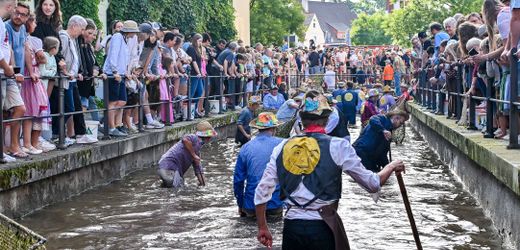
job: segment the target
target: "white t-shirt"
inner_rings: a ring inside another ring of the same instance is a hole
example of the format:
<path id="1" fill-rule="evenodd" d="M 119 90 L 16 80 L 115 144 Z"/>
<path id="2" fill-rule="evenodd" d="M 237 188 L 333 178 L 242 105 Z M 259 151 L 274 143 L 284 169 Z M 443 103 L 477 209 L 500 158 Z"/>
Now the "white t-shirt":
<path id="1" fill-rule="evenodd" d="M 11 48 L 9 42 L 8 35 L 6 31 L 5 24 L 4 22 L 1 22 L 0 27 L 0 36 L 3 40 L 0 41 L 0 60 L 4 59 L 6 63 L 9 64 L 11 56 Z M 4 74 L 4 70 L 0 68 L 0 74 Z"/>
<path id="2" fill-rule="evenodd" d="M 342 63 L 346 62 L 347 57 L 347 53 L 343 51 L 342 51 L 338 53 L 337 53 L 336 57 L 338 61 L 338 62 Z"/>
<path id="3" fill-rule="evenodd" d="M 326 84 L 328 89 L 335 89 L 336 81 L 336 73 L 333 71 L 328 70 L 325 72 L 324 79 L 324 80 Z"/>

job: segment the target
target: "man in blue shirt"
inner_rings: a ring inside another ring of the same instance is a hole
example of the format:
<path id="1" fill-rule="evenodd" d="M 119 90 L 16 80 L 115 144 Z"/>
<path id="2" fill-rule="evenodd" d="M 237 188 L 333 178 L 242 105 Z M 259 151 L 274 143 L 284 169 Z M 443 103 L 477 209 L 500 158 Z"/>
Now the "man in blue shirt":
<path id="1" fill-rule="evenodd" d="M 293 97 L 293 98 L 286 101 L 280 108 L 276 114 L 277 119 L 281 121 L 288 121 L 292 119 L 295 115 L 301 104 L 304 94 L 297 94 L 297 95 Z"/>
<path id="2" fill-rule="evenodd" d="M 9 43 L 11 44 L 13 51 L 15 61 L 15 65 L 20 68 L 20 73 L 24 75 L 25 63 L 25 43 L 27 39 L 27 34 L 26 29 L 24 24 L 27 22 L 30 12 L 29 6 L 24 3 L 18 3 L 14 13 L 11 15 L 11 19 L 5 22 L 5 26 L 8 34 Z"/>
<path id="3" fill-rule="evenodd" d="M 390 149 L 390 144 L 392 136 L 392 130 L 396 129 L 404 125 L 405 121 L 409 119 L 409 116 L 407 112 L 402 110 L 397 109 L 384 115 L 378 115 L 371 117 L 366 127 L 362 131 L 359 137 L 353 144 L 353 146 L 362 163 L 365 168 L 374 172 L 378 172 L 385 166 L 390 163 L 387 155 Z"/>
<path id="4" fill-rule="evenodd" d="M 278 88 L 277 86 L 273 86 L 270 91 L 270 93 L 265 96 L 263 100 L 263 105 L 266 110 L 278 110 L 284 104 L 285 100 L 285 99 L 282 94 L 278 93 Z"/>
<path id="5" fill-rule="evenodd" d="M 439 49 L 442 41 L 451 39 L 450 38 L 450 37 L 447 33 L 442 30 L 442 25 L 439 23 L 433 22 L 435 23 L 430 24 L 430 29 L 431 33 L 434 37 L 434 46 L 435 50 L 433 59 L 436 60 L 438 56 L 439 52 Z"/>
<path id="6" fill-rule="evenodd" d="M 255 110 L 257 110 L 260 104 L 261 100 L 260 96 L 251 96 L 250 100 L 247 107 L 242 110 L 237 120 L 237 129 L 235 138 L 235 142 L 241 145 L 245 144 L 251 140 L 251 129 L 249 124 L 253 118 Z"/>
<path id="7" fill-rule="evenodd" d="M 241 217 L 255 217 L 254 193 L 257 186 L 271 157 L 272 151 L 278 144 L 282 142 L 281 138 L 274 137 L 275 129 L 279 124 L 274 114 L 269 112 L 259 114 L 257 119 L 253 120 L 250 125 L 258 129 L 259 133 L 255 139 L 245 144 L 242 148 L 237 158 L 234 175 L 234 192 L 238 207 L 238 210 Z M 272 216 L 281 217 L 283 210 L 280 198 L 280 193 L 279 186 L 276 186 L 272 198 L 267 204 L 267 214 Z"/>

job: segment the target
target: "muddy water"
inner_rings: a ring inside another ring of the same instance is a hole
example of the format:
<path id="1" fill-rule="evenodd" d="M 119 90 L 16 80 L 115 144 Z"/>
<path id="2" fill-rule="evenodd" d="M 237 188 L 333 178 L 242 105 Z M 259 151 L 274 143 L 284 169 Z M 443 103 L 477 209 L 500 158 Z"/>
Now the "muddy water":
<path id="1" fill-rule="evenodd" d="M 108 186 L 89 191 L 68 201 L 53 205 L 22 219 L 23 224 L 47 237 L 49 249 L 252 249 L 261 248 L 256 239 L 256 226 L 254 221 L 238 217 L 232 189 L 232 178 L 234 161 L 238 151 L 230 139 L 206 146 L 202 152 L 207 174 L 207 187 L 199 188 L 191 171 L 186 174 L 186 189 L 176 190 L 159 188 L 159 182 L 153 169 L 141 171 Z M 408 130 L 405 146 L 392 147 L 394 158 L 402 159 L 407 163 L 408 171 L 404 177 L 424 249 L 501 249 L 502 243 L 490 220 L 486 218 L 476 201 L 464 190 L 463 186 L 414 131 Z M 340 211 L 353 249 L 414 249 L 415 246 L 400 194 L 396 179 L 390 179 L 389 184 L 384 186 L 379 202 L 375 203 L 370 196 L 348 177 L 343 176 L 343 197 L 340 203 Z M 271 221 L 270 226 L 275 239 L 275 246 L 280 247 L 282 223 L 278 221 Z"/>

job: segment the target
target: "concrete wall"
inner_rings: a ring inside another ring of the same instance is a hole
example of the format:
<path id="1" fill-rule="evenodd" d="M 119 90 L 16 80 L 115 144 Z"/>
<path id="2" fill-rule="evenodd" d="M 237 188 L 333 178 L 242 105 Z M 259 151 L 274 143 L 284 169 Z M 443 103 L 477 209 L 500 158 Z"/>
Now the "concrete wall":
<path id="1" fill-rule="evenodd" d="M 235 9 L 235 27 L 237 31 L 237 39 L 242 39 L 245 45 L 251 45 L 250 32 L 250 0 L 233 0 L 233 5 Z"/>
<path id="2" fill-rule="evenodd" d="M 513 249 L 520 249 L 520 196 L 518 192 L 519 168 L 520 155 L 518 151 L 506 151 L 505 144 L 497 140 L 483 139 L 480 132 L 468 132 L 456 127 L 453 120 L 448 120 L 443 117 L 424 112 L 420 107 L 413 104 L 409 106 L 412 112 L 412 124 L 417 131 L 421 133 L 432 149 L 436 150 L 442 160 L 449 164 L 450 168 L 461 180 L 469 191 L 479 202 L 487 216 L 491 218 L 500 235 L 507 244 L 511 244 Z"/>
<path id="3" fill-rule="evenodd" d="M 2 165 L 0 169 L 0 212 L 12 218 L 17 218 L 30 213 L 37 209 L 69 198 L 94 187 L 107 184 L 113 181 L 118 180 L 135 171 L 153 166 L 170 147 L 184 135 L 194 132 L 197 121 L 177 123 L 172 127 L 160 130 L 146 132 L 124 139 L 104 141 L 94 145 L 84 146 L 75 146 L 63 151 L 56 151 L 32 161 L 23 162 L 13 165 Z M 234 136 L 236 129 L 235 124 L 237 113 L 224 114 L 208 119 L 217 129 L 220 138 Z"/>

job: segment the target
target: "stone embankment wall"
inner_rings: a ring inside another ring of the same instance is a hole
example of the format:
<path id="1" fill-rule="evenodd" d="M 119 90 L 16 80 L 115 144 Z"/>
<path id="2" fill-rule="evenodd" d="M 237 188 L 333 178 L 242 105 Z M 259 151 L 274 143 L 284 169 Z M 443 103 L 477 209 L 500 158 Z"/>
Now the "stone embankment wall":
<path id="1" fill-rule="evenodd" d="M 129 173 L 155 165 L 163 154 L 177 141 L 185 135 L 194 132 L 198 121 L 177 123 L 170 127 L 164 129 L 144 132 L 122 139 L 102 141 L 96 144 L 87 146 L 74 146 L 63 151 L 57 151 L 41 156 L 29 161 L 20 162 L 15 164 L 5 164 L 0 166 L 0 212 L 10 217 L 18 218 L 43 207 L 69 198 L 94 187 L 107 184 L 113 181 L 122 179 Z M 229 113 L 224 115 L 220 115 L 207 119 L 219 133 L 219 138 L 224 138 L 235 135 L 236 127 L 235 122 L 237 117 L 237 113 Z"/>
<path id="2" fill-rule="evenodd" d="M 442 160 L 448 164 L 452 170 L 460 179 L 472 195 L 479 201 L 487 216 L 491 218 L 503 239 L 515 249 L 520 249 L 520 188 L 519 184 L 520 174 L 520 150 L 506 150 L 507 141 L 502 140 L 484 139 L 480 131 L 470 131 L 464 128 L 457 126 L 453 120 L 449 120 L 442 116 L 437 116 L 423 110 L 421 106 L 411 104 L 410 109 L 412 113 L 412 125 L 426 140 L 429 144 L 439 155 Z"/>

